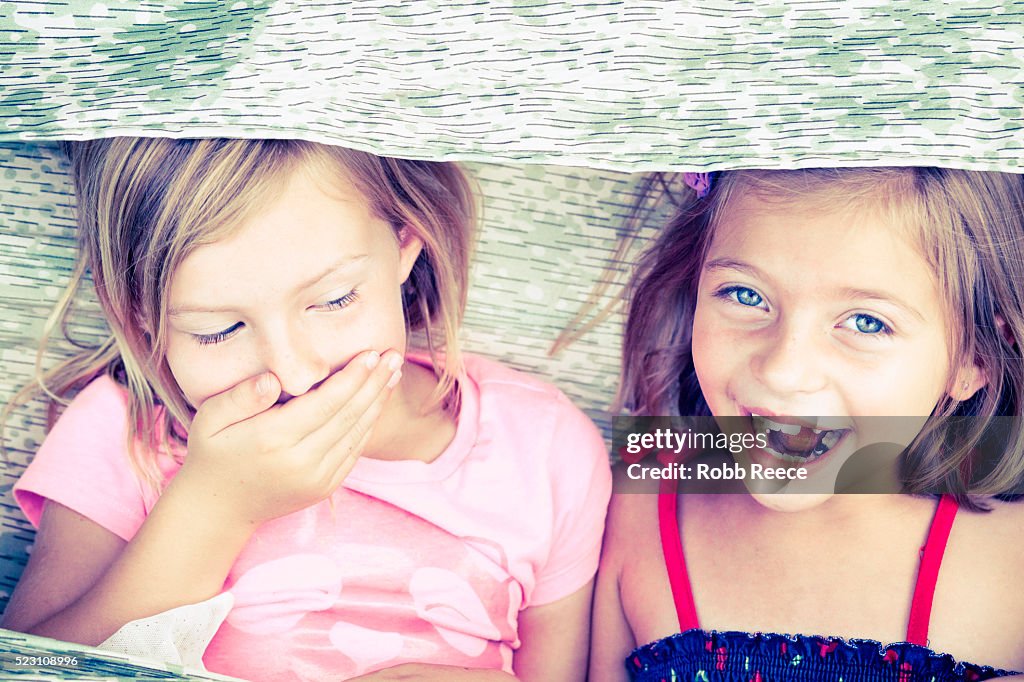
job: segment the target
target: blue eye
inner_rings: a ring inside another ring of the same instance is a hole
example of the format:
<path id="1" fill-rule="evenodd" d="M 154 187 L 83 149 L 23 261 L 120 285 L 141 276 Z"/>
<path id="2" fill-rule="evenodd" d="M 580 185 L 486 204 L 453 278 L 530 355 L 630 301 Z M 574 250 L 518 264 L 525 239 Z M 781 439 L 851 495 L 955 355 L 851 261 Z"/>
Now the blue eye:
<path id="1" fill-rule="evenodd" d="M 338 310 L 346 308 L 354 302 L 358 297 L 358 293 L 355 289 L 339 298 L 334 299 L 318 306 L 318 307 L 329 310 Z"/>
<path id="2" fill-rule="evenodd" d="M 754 290 L 746 288 L 741 288 L 736 291 L 736 300 L 740 303 L 747 306 L 760 306 L 763 300 L 761 296 Z"/>
<path id="3" fill-rule="evenodd" d="M 866 314 L 855 314 L 847 318 L 847 322 L 853 321 L 852 329 L 860 333 L 868 335 L 888 335 L 892 334 L 892 330 L 883 322 L 877 318 Z M 843 326 L 850 328 L 845 322 Z"/>
<path id="4" fill-rule="evenodd" d="M 193 336 L 200 345 L 211 345 L 219 343 L 229 338 L 242 328 L 243 323 L 239 322 L 226 329 L 212 334 L 194 334 Z"/>
<path id="5" fill-rule="evenodd" d="M 758 292 L 748 287 L 734 286 L 729 286 L 719 291 L 716 296 L 734 301 L 739 304 L 748 307 L 762 307 L 764 304 L 764 299 Z"/>

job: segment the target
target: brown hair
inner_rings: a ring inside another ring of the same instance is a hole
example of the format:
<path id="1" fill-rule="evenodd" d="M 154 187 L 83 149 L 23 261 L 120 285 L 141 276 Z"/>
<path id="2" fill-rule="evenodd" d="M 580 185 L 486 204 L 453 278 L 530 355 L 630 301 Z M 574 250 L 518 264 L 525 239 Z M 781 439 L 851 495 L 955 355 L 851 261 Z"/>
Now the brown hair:
<path id="1" fill-rule="evenodd" d="M 1024 177 L 1015 174 L 932 168 L 855 168 L 847 169 L 743 170 L 720 173 L 705 199 L 688 190 L 675 214 L 641 258 L 629 287 L 629 309 L 623 348 L 623 371 L 618 406 L 643 415 L 703 415 L 710 414 L 696 378 L 690 343 L 699 277 L 714 229 L 737 195 L 753 193 L 772 201 L 841 201 L 850 206 L 863 206 L 868 201 L 917 235 L 927 261 L 933 267 L 953 323 L 949 340 L 951 366 L 975 361 L 983 367 L 989 383 L 968 400 L 959 402 L 946 395 L 934 409 L 932 419 L 908 450 L 903 463 L 904 484 L 909 492 L 940 490 L 952 492 L 968 507 L 981 508 L 981 497 L 1018 491 L 1024 478 L 1024 431 L 1021 421 L 1024 368 L 1018 340 L 1024 339 Z M 1005 442 L 1005 455 L 984 471 L 971 458 L 989 427 L 989 417 L 1013 417 Z M 980 417 L 963 422 L 963 429 L 941 428 L 942 417 Z"/>
<path id="2" fill-rule="evenodd" d="M 45 328 L 39 359 L 58 325 L 65 332 L 72 302 L 89 272 L 110 329 L 110 336 L 96 348 L 84 348 L 49 371 L 37 371 L 36 382 L 19 392 L 7 409 L 44 391 L 51 399 L 51 421 L 57 403 L 66 404 L 68 395 L 101 374 L 109 374 L 129 389 L 129 437 L 134 466 L 152 486 L 159 482 L 154 448 L 181 438 L 192 417 L 187 403 L 165 361 L 168 290 L 176 268 L 196 247 L 221 239 L 277 195 L 285 175 L 304 163 L 314 163 L 331 180 L 351 182 L 367 200 L 374 214 L 398 231 L 404 228 L 423 241 L 423 248 L 402 291 L 408 329 L 422 332 L 439 380 L 433 400 L 455 410 L 459 396 L 456 377 L 462 368 L 457 335 L 464 310 L 475 217 L 475 199 L 467 178 L 456 164 L 386 158 L 363 152 L 297 140 L 117 138 L 68 143 L 77 197 L 79 256 L 72 277 Z M 163 406 L 172 419 L 157 419 L 157 406 Z M 135 448 L 136 439 L 152 447 Z"/>

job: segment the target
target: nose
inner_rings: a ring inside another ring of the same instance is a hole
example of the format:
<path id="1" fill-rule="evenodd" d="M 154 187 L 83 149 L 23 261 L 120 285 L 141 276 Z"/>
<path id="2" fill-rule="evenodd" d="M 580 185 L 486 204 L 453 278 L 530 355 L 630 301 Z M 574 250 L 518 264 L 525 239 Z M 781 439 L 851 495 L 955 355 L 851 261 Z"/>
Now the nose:
<path id="1" fill-rule="evenodd" d="M 278 378 L 285 398 L 302 395 L 323 381 L 330 374 L 330 364 L 317 347 L 313 334 L 301 321 L 291 321 L 276 326 L 272 329 L 267 330 L 263 351 L 265 369 L 273 373 Z"/>
<path id="2" fill-rule="evenodd" d="M 791 396 L 816 393 L 827 385 L 826 362 L 822 345 L 827 342 L 827 335 L 820 329 L 794 318 L 789 319 L 781 318 L 773 326 L 762 331 L 751 365 L 754 375 L 767 391 L 784 405 L 788 403 Z"/>

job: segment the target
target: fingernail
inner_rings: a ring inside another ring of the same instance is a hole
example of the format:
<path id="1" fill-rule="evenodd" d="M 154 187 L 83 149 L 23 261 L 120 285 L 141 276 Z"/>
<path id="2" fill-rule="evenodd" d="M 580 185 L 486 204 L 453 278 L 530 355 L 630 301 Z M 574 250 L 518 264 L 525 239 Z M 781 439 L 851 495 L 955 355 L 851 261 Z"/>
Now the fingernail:
<path id="1" fill-rule="evenodd" d="M 403 362 L 403 358 L 398 354 L 394 354 L 389 358 L 388 363 L 388 368 L 394 371 L 398 370 L 402 366 Z"/>
<path id="2" fill-rule="evenodd" d="M 365 364 L 368 369 L 373 369 L 379 362 L 380 358 L 380 354 L 376 351 L 372 351 L 370 354 L 365 357 Z"/>
<path id="3" fill-rule="evenodd" d="M 396 370 L 392 375 L 386 385 L 387 388 L 394 388 L 399 382 L 402 376 L 402 372 L 400 370 Z"/>
<path id="4" fill-rule="evenodd" d="M 259 377 L 256 387 L 257 393 L 260 395 L 267 393 L 270 387 L 270 377 L 268 373 L 264 373 Z"/>

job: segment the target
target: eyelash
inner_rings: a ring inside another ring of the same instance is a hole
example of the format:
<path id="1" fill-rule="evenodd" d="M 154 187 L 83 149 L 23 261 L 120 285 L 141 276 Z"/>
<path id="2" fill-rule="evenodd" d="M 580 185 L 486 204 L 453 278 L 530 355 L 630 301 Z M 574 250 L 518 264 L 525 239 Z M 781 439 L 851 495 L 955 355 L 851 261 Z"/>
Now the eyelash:
<path id="1" fill-rule="evenodd" d="M 214 345 L 225 341 L 239 331 L 243 325 L 241 321 L 224 330 L 211 334 L 193 334 L 194 338 L 199 345 Z M 357 290 L 353 290 L 339 298 L 328 301 L 315 307 L 326 310 L 332 311 L 341 310 L 347 307 L 357 300 L 359 295 Z"/>
<path id="2" fill-rule="evenodd" d="M 722 288 L 714 293 L 714 297 L 731 302 L 743 307 L 762 309 L 760 306 L 747 305 L 739 301 L 739 292 L 749 291 L 754 293 L 764 303 L 764 298 L 755 290 L 749 287 L 730 285 Z"/>
<path id="3" fill-rule="evenodd" d="M 760 306 L 748 305 L 740 302 L 738 299 L 739 292 L 748 291 L 754 293 L 764 303 L 764 297 L 755 290 L 749 287 L 732 285 L 723 288 L 714 293 L 715 297 L 731 302 L 744 307 L 762 309 Z M 846 318 L 843 322 L 861 317 L 876 321 L 881 325 L 881 329 L 874 333 L 862 332 L 856 329 L 848 327 L 844 324 L 842 326 L 853 331 L 859 335 L 868 337 L 877 336 L 890 336 L 894 333 L 891 327 L 879 318 L 872 315 L 861 313 L 856 313 Z"/>
<path id="4" fill-rule="evenodd" d="M 207 335 L 197 334 L 193 336 L 200 345 L 213 345 L 221 342 L 233 336 L 241 327 L 243 323 L 239 322 L 222 331 Z"/>
<path id="5" fill-rule="evenodd" d="M 880 319 L 874 316 L 862 313 L 855 313 L 844 320 L 844 322 L 861 317 L 870 319 L 876 321 L 881 325 L 881 329 L 877 332 L 873 333 L 863 332 L 854 328 L 850 330 L 866 336 L 890 336 L 894 333 L 891 327 Z"/>
<path id="6" fill-rule="evenodd" d="M 358 290 L 354 289 L 353 290 L 341 297 L 327 302 L 317 307 L 329 310 L 340 310 L 346 308 L 358 299 L 359 294 Z"/>

